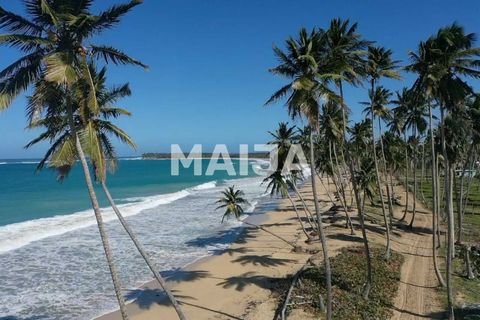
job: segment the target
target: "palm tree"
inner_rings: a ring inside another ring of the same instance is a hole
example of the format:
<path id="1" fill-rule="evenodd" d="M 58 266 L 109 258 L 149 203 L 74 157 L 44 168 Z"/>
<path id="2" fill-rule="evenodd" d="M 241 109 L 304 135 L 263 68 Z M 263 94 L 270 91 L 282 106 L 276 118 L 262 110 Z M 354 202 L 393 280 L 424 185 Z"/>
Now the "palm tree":
<path id="1" fill-rule="evenodd" d="M 294 210 L 298 220 L 303 232 L 307 238 L 307 242 L 311 240 L 309 235 L 301 218 L 296 205 L 289 193 L 289 185 L 291 182 L 284 176 L 280 170 L 277 170 L 263 180 L 263 183 L 268 183 L 266 189 L 270 194 L 270 196 L 280 196 L 283 198 L 288 198 Z M 304 210 L 306 214 L 307 218 L 310 224 L 310 218 L 306 210 Z"/>
<path id="2" fill-rule="evenodd" d="M 351 229 L 351 234 L 354 234 L 353 224 L 348 213 L 348 207 L 346 193 L 347 183 L 344 178 L 345 172 L 343 164 L 344 162 L 344 157 L 338 157 L 337 146 L 342 146 L 341 150 L 343 150 L 343 127 L 342 108 L 337 103 L 329 101 L 323 104 L 319 120 L 320 134 L 328 145 L 328 157 L 332 170 L 331 175 L 338 193 L 340 202 L 344 210 L 346 217 L 346 227 Z"/>
<path id="3" fill-rule="evenodd" d="M 377 187 L 379 192 L 381 209 L 383 214 L 386 233 L 386 247 L 385 258 L 389 259 L 391 254 L 390 233 L 391 220 L 388 222 L 387 215 L 384 204 L 384 198 L 377 156 L 377 151 L 374 125 L 377 114 L 378 118 L 385 117 L 389 110 L 384 107 L 387 104 L 391 94 L 388 90 L 382 87 L 377 88 L 369 91 L 370 102 L 364 102 L 363 104 L 369 105 L 364 111 L 370 116 L 371 124 L 372 146 L 373 158 L 375 166 L 375 171 L 377 175 Z M 392 199 L 389 199 L 389 211 L 391 208 L 390 204 Z M 391 219 L 392 213 L 390 210 L 390 219 Z M 380 119 L 378 124 L 381 124 Z M 387 185 L 387 191 L 388 189 L 388 183 Z"/>
<path id="4" fill-rule="evenodd" d="M 8 66 L 0 72 L 0 110 L 6 109 L 16 97 L 34 84 L 37 97 L 41 95 L 48 82 L 53 83 L 60 92 L 68 92 L 75 84 L 82 83 L 90 86 L 89 95 L 83 102 L 92 112 L 98 111 L 98 101 L 96 97 L 87 57 L 95 59 L 102 58 L 107 62 L 118 64 L 130 64 L 147 67 L 116 48 L 88 43 L 92 36 L 117 25 L 122 17 L 142 1 L 134 0 L 122 5 L 116 5 L 96 15 L 90 12 L 93 1 L 76 1 L 46 0 L 40 1 L 24 0 L 24 4 L 30 17 L 26 18 L 8 11 L 0 7 L 0 27 L 10 34 L 0 35 L 0 44 L 17 48 L 24 53 L 22 57 Z M 81 140 L 91 138 L 93 122 L 83 132 L 76 132 L 75 117 L 74 112 L 76 108 L 70 100 L 70 95 L 65 95 L 63 105 L 66 109 L 71 135 L 61 150 L 67 154 L 69 161 L 78 157 L 83 168 L 86 184 L 96 219 L 123 320 L 128 318 L 124 300 L 121 294 L 121 289 L 107 236 L 104 229 L 103 221 Z M 32 111 L 32 115 L 38 114 L 45 105 L 53 106 L 47 103 L 36 104 L 41 110 Z M 86 133 L 81 138 L 80 133 Z"/>
<path id="5" fill-rule="evenodd" d="M 286 105 L 289 115 L 293 118 L 304 116 L 306 117 L 312 130 L 310 136 L 310 162 L 312 189 L 319 233 L 323 252 L 326 276 L 327 302 L 327 320 L 331 320 L 332 316 L 332 299 L 331 270 L 326 237 L 323 228 L 322 218 L 318 201 L 318 197 L 316 184 L 314 142 L 314 133 L 318 131 L 318 125 L 320 108 L 319 103 L 320 98 L 325 96 L 334 97 L 333 92 L 328 89 L 325 78 L 318 73 L 321 70 L 319 57 L 319 53 L 323 52 L 323 48 L 325 40 L 325 36 L 324 32 L 314 30 L 308 33 L 306 29 L 301 29 L 299 33 L 298 39 L 289 38 L 286 42 L 287 51 L 286 53 L 277 47 L 274 47 L 274 52 L 280 63 L 277 67 L 270 69 L 270 73 L 284 77 L 291 81 L 273 94 L 266 104 L 271 104 L 288 96 L 286 101 Z"/>
<path id="6" fill-rule="evenodd" d="M 235 186 L 231 186 L 222 191 L 222 196 L 216 203 L 220 205 L 215 210 L 225 208 L 225 211 L 222 217 L 222 224 L 225 219 L 232 216 L 240 222 L 240 218 L 244 213 L 243 206 L 250 204 L 244 197 L 244 192 L 241 190 L 235 189 Z M 242 220 L 242 224 L 243 223 L 256 229 L 261 230 L 277 238 L 286 243 L 294 248 L 296 248 L 295 244 L 276 234 L 268 230 L 263 227 L 249 222 L 245 220 Z"/>
<path id="7" fill-rule="evenodd" d="M 99 114 L 88 113 L 81 115 L 81 108 L 75 114 L 77 127 L 76 131 L 83 135 L 82 131 L 86 130 L 90 139 L 82 139 L 82 148 L 86 150 L 94 168 L 95 178 L 99 180 L 110 204 L 130 238 L 157 280 L 168 296 L 180 319 L 187 319 L 176 299 L 167 287 L 163 278 L 157 270 L 133 231 L 117 207 L 106 184 L 107 173 L 99 171 L 108 169 L 113 172 L 116 168 L 117 155 L 109 136 L 113 136 L 135 149 L 134 141 L 121 129 L 110 122 L 109 118 L 116 118 L 123 115 L 131 115 L 128 111 L 113 106 L 119 99 L 131 94 L 128 84 L 107 89 L 106 84 L 106 67 L 102 68 L 98 73 L 91 63 L 89 64 L 90 71 L 96 91 L 95 95 L 98 100 Z M 55 94 L 50 103 L 54 104 L 58 114 L 48 114 L 42 119 L 32 120 L 31 128 L 45 127 L 46 131 L 38 138 L 29 143 L 26 147 L 30 147 L 43 140 L 48 140 L 52 142 L 52 147 L 62 151 L 64 141 L 72 139 L 71 133 L 75 130 L 70 130 L 68 116 L 63 111 L 62 101 L 52 100 L 66 94 L 60 91 L 61 95 Z M 49 167 L 57 168 L 62 174 L 62 179 L 70 170 L 75 163 L 75 157 L 62 158 L 66 154 L 61 152 L 56 156 L 55 151 L 50 149 L 40 163 L 37 169 L 42 169 L 47 162 Z M 47 94 L 38 94 L 31 98 L 30 105 L 34 111 L 38 109 L 37 105 Z M 85 88 L 79 87 L 80 95 L 86 93 Z M 72 99 L 81 100 L 73 95 Z M 64 138 L 56 140 L 55 139 L 60 136 Z M 54 108 L 45 108 L 50 111 Z"/>
<path id="8" fill-rule="evenodd" d="M 404 221 L 408 213 L 409 201 L 409 152 L 408 143 L 407 132 L 405 124 L 407 111 L 412 103 L 412 93 L 407 88 L 403 88 L 402 91 L 396 91 L 396 99 L 391 102 L 397 106 L 393 110 L 393 116 L 389 124 L 390 131 L 398 135 L 403 133 L 403 137 L 405 146 L 404 150 L 405 162 L 405 179 L 404 184 L 406 189 L 406 193 L 405 208 L 404 213 L 400 221 Z M 413 202 L 417 201 L 414 197 Z"/>
<path id="9" fill-rule="evenodd" d="M 305 228 L 302 220 L 298 212 L 298 209 L 290 195 L 288 190 L 290 186 L 294 187 L 297 177 L 296 171 L 291 171 L 284 174 L 286 158 L 291 147 L 294 141 L 296 141 L 298 137 L 297 135 L 296 126 L 290 126 L 285 122 L 280 122 L 275 132 L 269 132 L 274 139 L 267 144 L 276 145 L 277 147 L 277 162 L 278 168 L 262 181 L 267 184 L 267 192 L 270 192 L 270 196 L 279 195 L 283 198 L 288 198 L 292 205 L 296 214 L 303 231 L 309 240 L 311 239 Z M 301 200 L 304 206 L 304 211 L 310 224 L 311 222 L 308 208 L 302 198 Z M 296 161 L 299 159 L 293 159 Z"/>
<path id="10" fill-rule="evenodd" d="M 372 284 L 373 278 L 372 265 L 369 242 L 366 231 L 365 224 L 365 208 L 366 196 L 373 202 L 374 186 L 371 182 L 372 173 L 371 166 L 364 166 L 367 162 L 368 156 L 366 151 L 370 142 L 369 135 L 371 124 L 368 120 L 364 120 L 363 122 L 355 124 L 351 131 L 351 140 L 348 146 L 357 151 L 357 166 L 358 170 L 354 173 L 353 179 L 355 184 L 355 188 L 356 192 L 363 191 L 363 198 L 359 205 L 358 215 L 362 232 L 365 254 L 367 262 L 367 277 L 362 294 L 364 299 L 368 299 Z"/>
<path id="11" fill-rule="evenodd" d="M 400 76 L 396 69 L 398 68 L 398 61 L 392 60 L 392 51 L 382 47 L 368 46 L 368 56 L 365 65 L 365 72 L 370 82 L 370 92 L 371 112 L 374 113 L 373 109 L 375 100 L 374 98 L 377 91 L 376 88 L 376 84 L 381 78 L 400 79 Z M 378 161 L 375 159 L 378 184 L 384 221 L 386 229 L 387 241 L 387 246 L 385 255 L 386 259 L 390 259 L 390 227 L 388 224 L 383 202 L 384 201 L 382 188 L 381 187 L 381 179 L 378 167 Z M 372 136 L 373 141 L 374 155 L 376 158 L 375 143 L 375 137 Z M 373 132 L 374 119 L 372 119 L 372 134 Z M 391 199 L 389 199 L 389 210 L 391 207 Z M 393 212 L 390 212 L 390 216 L 392 216 Z M 387 186 L 387 192 L 388 190 L 388 184 Z"/>
<path id="12" fill-rule="evenodd" d="M 467 95 L 474 92 L 464 79 L 480 77 L 480 48 L 474 47 L 475 41 L 475 33 L 467 34 L 462 27 L 455 23 L 440 30 L 425 42 L 420 44 L 419 54 L 411 53 L 413 62 L 408 69 L 419 74 L 414 87 L 425 91 L 428 98 L 433 97 L 440 107 L 440 127 L 441 147 L 445 164 L 445 176 L 446 194 L 445 207 L 447 212 L 448 224 L 447 271 L 447 284 L 449 319 L 455 319 L 453 307 L 453 292 L 451 280 L 452 272 L 452 261 L 454 254 L 454 221 L 452 188 L 453 170 L 447 154 L 447 147 L 445 137 L 445 118 L 448 113 L 455 110 L 459 102 L 465 99 Z"/>
<path id="13" fill-rule="evenodd" d="M 122 17 L 143 1 L 133 0 L 125 4 L 116 5 L 98 14 L 94 14 L 90 11 L 94 1 L 80 1 L 48 0 L 37 1 L 31 0 L 23 0 L 28 16 L 24 17 L 8 11 L 0 7 L 0 27 L 11 34 L 4 34 L 0 36 L 0 45 L 9 46 L 19 49 L 24 55 L 0 72 L 0 110 L 7 108 L 15 97 L 40 79 L 66 85 L 72 84 L 77 78 L 82 77 L 91 80 L 90 76 L 86 57 L 99 58 L 115 64 L 131 64 L 146 67 L 143 63 L 130 57 L 122 51 L 112 47 L 90 43 L 90 39 L 94 36 L 117 25 Z"/>
<path id="14" fill-rule="evenodd" d="M 324 68 L 324 74 L 330 73 L 334 75 L 335 83 L 339 90 L 340 104 L 342 112 L 342 141 L 344 145 L 347 143 L 346 132 L 347 134 L 347 122 L 349 110 L 344 98 L 344 89 L 343 84 L 346 83 L 355 86 L 360 85 L 364 76 L 364 59 L 367 47 L 371 42 L 364 39 L 358 31 L 358 23 L 352 23 L 348 20 L 343 20 L 338 18 L 331 20 L 329 27 L 325 32 L 326 36 L 326 48 L 327 52 L 326 56 L 327 64 Z M 341 150 L 344 155 L 343 161 L 351 163 L 351 158 L 348 150 L 344 146 Z M 353 177 L 353 167 L 348 163 L 345 170 L 342 174 L 347 175 L 347 169 L 351 177 Z M 351 190 L 355 188 L 353 180 Z M 357 195 L 354 199 L 357 200 Z"/>
<path id="15" fill-rule="evenodd" d="M 412 227 L 415 219 L 416 213 L 416 205 L 418 185 L 417 180 L 418 158 L 419 151 L 418 146 L 420 143 L 420 139 L 421 135 L 425 132 L 427 128 L 427 124 L 426 117 L 428 116 L 425 99 L 417 94 L 411 100 L 411 102 L 406 109 L 404 114 L 405 118 L 404 129 L 412 131 L 411 141 L 414 142 L 410 145 L 413 147 L 412 153 L 413 159 L 413 173 L 414 181 L 413 188 L 414 186 L 413 199 L 414 199 L 413 203 L 412 218 L 410 222 L 409 226 Z"/>

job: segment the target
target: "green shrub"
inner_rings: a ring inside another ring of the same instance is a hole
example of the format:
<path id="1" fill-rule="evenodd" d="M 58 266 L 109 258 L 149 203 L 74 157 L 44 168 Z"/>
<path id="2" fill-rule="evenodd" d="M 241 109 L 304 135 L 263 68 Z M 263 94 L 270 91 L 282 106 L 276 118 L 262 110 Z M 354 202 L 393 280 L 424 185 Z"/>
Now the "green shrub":
<path id="1" fill-rule="evenodd" d="M 394 253 L 388 262 L 384 261 L 384 248 L 372 248 L 372 267 L 374 276 L 371 292 L 368 300 L 364 300 L 361 294 L 366 278 L 366 262 L 362 247 L 354 247 L 352 248 L 345 248 L 335 257 L 331 259 L 333 295 L 333 318 L 340 320 L 381 320 L 388 319 L 391 315 L 390 308 L 396 295 L 400 278 L 400 269 L 403 259 L 401 255 Z M 319 295 L 326 299 L 324 268 L 312 268 L 303 273 L 292 297 L 298 297 L 293 302 L 305 308 L 309 308 L 312 313 L 321 315 L 320 309 L 321 305 Z"/>

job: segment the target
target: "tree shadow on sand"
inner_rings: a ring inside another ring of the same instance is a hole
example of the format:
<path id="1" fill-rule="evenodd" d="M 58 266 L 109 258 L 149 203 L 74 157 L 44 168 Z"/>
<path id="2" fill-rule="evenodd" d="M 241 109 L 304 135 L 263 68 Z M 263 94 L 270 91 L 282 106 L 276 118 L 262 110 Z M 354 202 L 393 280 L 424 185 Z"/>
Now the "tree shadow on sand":
<path id="1" fill-rule="evenodd" d="M 363 238 L 359 236 L 343 234 L 331 234 L 326 236 L 330 239 L 345 241 L 350 242 L 363 242 Z"/>
<path id="2" fill-rule="evenodd" d="M 162 289 L 156 288 L 155 289 L 149 288 L 143 288 L 139 289 L 129 290 L 125 295 L 125 300 L 134 300 L 133 304 L 137 305 L 141 309 L 150 309 L 154 305 L 171 306 L 171 303 Z M 180 304 L 184 304 L 184 300 L 196 300 L 190 296 L 180 295 L 174 290 L 170 290 Z"/>
<path id="3" fill-rule="evenodd" d="M 480 308 L 456 308 L 454 311 L 456 320 L 480 320 Z M 391 307 L 395 310 L 405 314 L 408 314 L 417 318 L 426 319 L 448 319 L 448 314 L 444 311 L 439 312 L 431 313 L 427 315 L 423 314 L 419 314 L 408 310 L 405 310 L 394 307 Z"/>
<path id="4" fill-rule="evenodd" d="M 226 289 L 234 287 L 238 291 L 243 291 L 247 285 L 255 285 L 261 288 L 266 289 L 272 289 L 272 282 L 279 279 L 257 275 L 253 275 L 255 272 L 248 272 L 238 276 L 230 277 L 221 282 L 216 285 L 221 286 Z"/>
<path id="5" fill-rule="evenodd" d="M 204 278 L 208 277 L 211 275 L 208 271 L 200 270 L 183 270 L 179 268 L 175 269 L 173 269 L 162 273 L 164 276 L 166 280 L 174 282 L 182 282 L 193 281 Z"/>
<path id="6" fill-rule="evenodd" d="M 215 255 L 220 255 L 225 253 L 229 255 L 229 256 L 233 256 L 235 254 L 243 254 L 253 251 L 249 249 L 244 247 L 240 247 L 238 248 L 233 248 L 219 249 L 211 250 L 210 252 Z"/>
<path id="7" fill-rule="evenodd" d="M 234 228 L 220 231 L 212 235 L 197 238 L 187 241 L 186 245 L 194 247 L 208 247 L 214 245 L 227 245 L 233 243 L 245 243 L 248 239 L 255 238 L 252 234 L 253 229 L 241 227 L 236 227 Z"/>
<path id="8" fill-rule="evenodd" d="M 232 262 L 237 263 L 241 263 L 239 264 L 243 265 L 251 264 L 255 266 L 272 267 L 277 266 L 282 266 L 286 264 L 291 262 L 295 262 L 295 260 L 290 259 L 274 258 L 270 256 L 272 255 L 244 255 L 232 261 Z"/>

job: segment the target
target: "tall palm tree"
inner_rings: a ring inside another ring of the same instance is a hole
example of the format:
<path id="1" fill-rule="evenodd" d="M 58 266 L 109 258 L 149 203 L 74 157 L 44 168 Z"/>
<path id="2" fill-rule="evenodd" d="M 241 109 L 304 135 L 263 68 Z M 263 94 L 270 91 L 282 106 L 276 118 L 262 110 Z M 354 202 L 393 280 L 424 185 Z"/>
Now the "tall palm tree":
<path id="1" fill-rule="evenodd" d="M 324 232 L 321 214 L 318 199 L 315 170 L 314 137 L 314 133 L 318 132 L 318 126 L 320 107 L 319 101 L 322 97 L 327 96 L 334 97 L 333 92 L 327 87 L 326 78 L 319 74 L 321 60 L 319 58 L 319 53 L 324 52 L 323 48 L 325 41 L 325 36 L 324 32 L 313 30 L 309 32 L 305 29 L 301 29 L 297 39 L 291 38 L 287 39 L 286 44 L 287 51 L 283 52 L 280 48 L 274 46 L 274 52 L 279 60 L 279 64 L 277 67 L 270 69 L 270 73 L 289 79 L 289 83 L 284 86 L 272 95 L 266 104 L 271 104 L 286 97 L 286 105 L 289 115 L 293 118 L 304 116 L 308 120 L 309 124 L 312 129 L 310 136 L 310 163 L 312 188 L 319 235 L 322 245 L 326 275 L 327 303 L 327 320 L 331 320 L 332 316 L 332 299 L 331 270 L 326 237 Z"/>
<path id="2" fill-rule="evenodd" d="M 243 206 L 250 204 L 244 197 L 244 192 L 241 190 L 235 189 L 235 185 L 227 188 L 221 192 L 222 196 L 216 203 L 220 205 L 216 209 L 216 210 L 225 208 L 225 211 L 222 217 L 222 224 L 225 219 L 232 216 L 236 219 L 240 221 L 240 217 L 244 214 Z M 261 226 L 251 223 L 245 220 L 242 220 L 242 224 L 243 223 L 256 229 L 261 230 L 279 239 L 294 248 L 296 248 L 295 244 Z"/>
<path id="3" fill-rule="evenodd" d="M 0 72 L 0 110 L 7 108 L 14 98 L 40 79 L 66 85 L 72 84 L 77 78 L 82 77 L 91 80 L 86 57 L 98 58 L 117 64 L 131 64 L 146 67 L 143 63 L 130 57 L 122 51 L 115 48 L 90 42 L 93 36 L 98 34 L 117 25 L 122 17 L 143 1 L 133 0 L 125 4 L 115 5 L 104 11 L 97 14 L 90 12 L 94 1 L 34 0 L 23 0 L 28 17 L 24 17 L 8 11 L 0 6 L 0 28 L 10 33 L 0 35 L 0 45 L 9 46 L 19 49 L 24 55 Z"/>
<path id="4" fill-rule="evenodd" d="M 76 83 L 82 82 L 90 86 L 89 96 L 84 99 L 84 104 L 93 112 L 98 111 L 98 101 L 94 95 L 93 83 L 87 58 L 102 58 L 107 62 L 118 64 L 130 64 L 147 67 L 116 48 L 90 43 L 92 37 L 118 24 L 122 17 L 142 2 L 137 0 L 114 6 L 98 14 L 93 14 L 90 9 L 94 1 L 30 0 L 23 0 L 28 16 L 23 17 L 0 7 L 0 28 L 9 33 L 0 36 L 0 45 L 10 46 L 19 49 L 24 55 L 0 72 L 0 110 L 6 109 L 17 96 L 34 84 L 36 93 L 42 92 L 42 87 L 48 82 L 55 84 L 60 91 L 66 92 Z M 89 138 L 88 134 L 81 137 L 76 130 L 74 112 L 75 108 L 68 94 L 64 97 L 68 120 L 72 135 L 62 150 L 70 154 L 69 160 L 78 157 L 83 168 L 86 184 L 96 219 L 119 306 L 123 319 L 128 319 L 126 309 L 107 236 L 104 229 L 103 221 L 81 140 Z M 37 114 L 46 104 L 37 104 L 40 109 L 31 114 Z M 92 132 L 92 126 L 86 132 Z"/>
<path id="5" fill-rule="evenodd" d="M 428 117 L 426 100 L 417 94 L 415 94 L 405 111 L 405 122 L 404 124 L 405 130 L 410 130 L 412 133 L 412 142 L 415 142 L 411 145 L 413 148 L 412 152 L 413 160 L 413 166 L 412 164 L 414 181 L 413 188 L 414 186 L 413 195 L 413 204 L 412 217 L 409 226 L 412 227 L 416 216 L 416 205 L 418 186 L 417 179 L 418 159 L 419 151 L 418 147 L 420 143 L 421 137 L 427 128 L 427 122 L 426 118 Z"/>
<path id="6" fill-rule="evenodd" d="M 365 166 L 369 157 L 367 152 L 370 141 L 369 133 L 371 124 L 368 120 L 365 120 L 360 123 L 355 124 L 351 130 L 350 129 L 351 136 L 348 147 L 356 151 L 358 164 L 356 164 L 357 170 L 354 174 L 353 178 L 355 185 L 355 190 L 363 192 L 363 198 L 359 204 L 360 207 L 358 213 L 362 234 L 367 265 L 367 277 L 362 294 L 364 299 L 368 299 L 370 291 L 372 286 L 373 278 L 372 266 L 369 241 L 367 235 L 365 225 L 365 204 L 367 196 L 373 203 L 374 186 L 371 182 L 372 173 L 371 166 Z M 353 161 L 351 166 L 353 167 Z"/>
<path id="7" fill-rule="evenodd" d="M 346 227 L 350 227 L 352 235 L 354 232 L 353 225 L 348 212 L 348 207 L 346 195 L 347 184 L 348 184 L 345 178 L 344 163 L 344 157 L 339 157 L 337 150 L 339 145 L 343 150 L 343 127 L 342 108 L 337 103 L 328 101 L 322 105 L 322 111 L 320 115 L 319 123 L 320 133 L 328 145 L 328 156 L 332 170 L 331 175 L 335 185 L 342 206 L 346 216 Z"/>
<path id="8" fill-rule="evenodd" d="M 364 60 L 367 46 L 372 43 L 364 39 L 358 31 L 358 23 L 352 23 L 347 19 L 336 18 L 330 21 L 329 28 L 325 31 L 326 37 L 326 48 L 327 52 L 325 58 L 327 62 L 324 68 L 324 73 L 330 73 L 334 75 L 335 83 L 338 88 L 342 113 L 342 140 L 343 144 L 347 144 L 346 132 L 347 134 L 347 122 L 349 109 L 344 99 L 344 83 L 355 86 L 361 85 L 364 74 Z M 350 155 L 344 145 L 341 150 L 345 157 L 341 161 L 351 162 Z M 347 163 L 345 170 L 342 174 L 347 175 L 347 169 L 350 176 L 353 176 L 353 168 Z M 352 181 L 352 189 L 356 189 L 355 188 Z"/>
<path id="9" fill-rule="evenodd" d="M 367 60 L 365 64 L 365 73 L 370 83 L 370 89 L 371 95 L 370 99 L 372 112 L 373 113 L 374 96 L 377 91 L 376 87 L 381 78 L 400 79 L 400 76 L 397 70 L 398 68 L 398 61 L 392 59 L 392 51 L 382 47 L 369 46 Z M 387 238 L 387 246 L 385 254 L 386 259 L 389 259 L 391 254 L 390 239 L 390 228 L 384 207 L 383 201 L 384 201 L 382 188 L 381 187 L 381 179 L 378 167 L 378 162 L 375 158 L 376 167 L 376 171 L 383 214 Z M 373 137 L 374 154 L 376 158 L 375 143 L 375 138 Z M 391 199 L 389 199 L 389 210 L 391 207 Z M 372 119 L 372 129 L 375 122 Z M 392 216 L 394 212 L 390 212 L 390 216 Z"/>
<path id="10" fill-rule="evenodd" d="M 75 155 L 71 158 L 62 152 L 57 152 L 53 149 L 63 150 L 63 144 L 73 138 L 71 133 L 75 131 L 82 135 L 84 130 L 90 139 L 81 139 L 82 146 L 91 160 L 94 168 L 95 178 L 99 180 L 110 204 L 124 228 L 142 257 L 173 305 L 180 319 L 186 318 L 178 302 L 166 285 L 165 281 L 155 267 L 149 256 L 114 202 L 106 183 L 107 174 L 105 170 L 115 171 L 117 156 L 110 137 L 114 136 L 131 147 L 135 147 L 133 140 L 121 129 L 110 122 L 110 118 L 116 118 L 123 115 L 129 116 L 130 112 L 113 106 L 119 99 L 131 94 L 128 84 L 111 88 L 106 88 L 106 68 L 102 68 L 98 73 L 91 63 L 89 66 L 96 92 L 94 96 L 98 98 L 99 114 L 87 113 L 82 114 L 81 103 L 81 95 L 85 94 L 86 88 L 79 86 L 78 96 L 72 96 L 71 100 L 79 100 L 75 114 L 76 130 L 71 130 L 69 125 L 68 116 L 64 111 L 63 100 L 55 101 L 59 96 L 67 96 L 60 87 L 49 102 L 55 105 L 55 109 L 58 114 L 47 113 L 43 119 L 33 119 L 30 128 L 45 127 L 46 131 L 26 146 L 30 147 L 43 140 L 50 140 L 53 146 L 39 164 L 38 169 L 42 169 L 48 160 L 48 166 L 55 168 L 61 173 L 63 178 L 75 164 Z M 38 103 L 47 96 L 48 92 L 37 92 L 30 100 L 31 112 L 38 109 Z M 54 109 L 47 105 L 47 112 Z M 55 140 L 58 136 L 63 138 Z"/>
<path id="11" fill-rule="evenodd" d="M 430 37 L 426 42 L 420 44 L 420 49 L 418 54 L 412 52 L 411 57 L 413 62 L 408 69 L 418 74 L 414 87 L 420 89 L 424 89 L 428 98 L 433 97 L 440 107 L 440 127 L 441 147 L 445 164 L 445 178 L 446 192 L 445 207 L 447 212 L 448 224 L 447 269 L 447 284 L 449 319 L 451 320 L 455 318 L 453 306 L 453 291 L 451 279 L 452 275 L 452 261 L 454 254 L 454 221 L 452 188 L 453 182 L 453 169 L 448 157 L 445 136 L 445 118 L 448 113 L 454 111 L 460 101 L 464 100 L 467 95 L 474 92 L 464 80 L 468 78 L 480 78 L 480 48 L 474 47 L 475 41 L 475 34 L 465 32 L 464 28 L 455 23 L 440 29 L 435 36 Z"/>
<path id="12" fill-rule="evenodd" d="M 390 131 L 400 136 L 403 132 L 403 137 L 405 148 L 404 147 L 405 165 L 405 179 L 404 184 L 407 191 L 406 193 L 405 208 L 404 213 L 400 221 L 404 221 L 407 215 L 409 206 L 409 164 L 410 160 L 409 153 L 407 132 L 405 124 L 407 111 L 412 103 L 412 93 L 406 87 L 401 90 L 396 92 L 396 99 L 391 102 L 396 106 L 393 110 L 393 116 L 389 124 Z M 414 197 L 413 202 L 417 201 Z"/>
<path id="13" fill-rule="evenodd" d="M 379 129 L 380 131 L 381 118 L 386 116 L 389 110 L 385 107 L 389 100 L 391 93 L 386 89 L 380 86 L 369 91 L 370 101 L 362 103 L 369 106 L 364 111 L 370 118 L 372 124 L 371 128 L 372 142 L 372 149 L 373 157 L 377 179 L 377 183 L 380 199 L 380 203 L 384 220 L 386 235 L 386 247 L 385 258 L 389 259 L 391 254 L 390 231 L 392 213 L 391 210 L 391 199 L 389 199 L 390 221 L 388 221 L 387 215 L 384 204 L 384 197 L 378 161 L 376 142 L 374 123 L 375 123 L 375 117 L 379 117 Z M 381 143 L 383 139 L 379 139 Z M 389 189 L 387 182 L 387 190 Z"/>

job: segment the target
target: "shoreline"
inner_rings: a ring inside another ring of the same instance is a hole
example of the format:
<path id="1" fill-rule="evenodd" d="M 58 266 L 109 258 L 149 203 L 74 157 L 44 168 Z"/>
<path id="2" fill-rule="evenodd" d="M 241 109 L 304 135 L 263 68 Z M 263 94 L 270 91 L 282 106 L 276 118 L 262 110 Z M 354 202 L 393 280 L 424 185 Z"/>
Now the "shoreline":
<path id="1" fill-rule="evenodd" d="M 310 255 L 300 253 L 293 253 L 289 247 L 262 231 L 254 231 L 243 223 L 241 230 L 235 239 L 226 248 L 199 258 L 183 266 L 168 277 L 167 284 L 182 304 L 189 318 L 196 319 L 209 319 L 213 314 L 226 316 L 232 319 L 244 319 L 237 317 L 243 314 L 253 300 L 257 300 L 261 296 L 266 301 L 271 293 L 269 289 L 261 288 L 255 283 L 242 283 L 229 285 L 229 279 L 235 280 L 238 276 L 256 273 L 261 269 L 270 276 L 277 273 L 275 269 L 279 269 L 282 278 L 296 271 L 297 264 L 302 265 Z M 127 308 L 131 319 L 146 320 L 156 318 L 161 315 L 162 319 L 178 319 L 173 308 L 169 304 L 163 292 L 158 286 L 157 281 L 153 279 L 141 285 L 138 289 L 138 296 L 133 300 L 127 302 Z M 301 234 L 300 226 L 294 221 L 286 222 L 297 218 L 287 199 L 275 199 L 275 206 L 269 207 L 264 211 L 250 215 L 244 220 L 258 224 L 270 224 L 272 232 L 277 232 L 283 236 L 288 235 L 290 240 L 297 240 Z M 98 316 L 93 319 L 104 320 L 111 320 L 120 319 L 118 310 L 113 310 Z M 256 246 L 259 242 L 264 246 L 261 250 L 260 260 L 244 253 L 257 251 Z M 222 310 L 227 310 L 238 315 L 231 314 L 227 315 Z M 303 190 L 309 183 L 305 183 L 298 189 Z M 238 296 L 248 296 L 251 300 L 242 299 Z M 227 280 L 225 284 L 220 288 L 221 280 Z M 240 260 L 251 257 L 254 261 Z M 257 295 L 259 290 L 264 291 L 262 295 Z M 277 255 L 289 258 L 276 258 Z M 229 307 L 220 307 L 226 303 Z M 211 295 L 205 296 L 207 290 Z M 238 264 L 233 259 L 237 257 Z M 295 262 L 293 258 L 300 259 Z M 203 302 L 197 305 L 197 301 Z M 242 301 L 237 303 L 237 299 Z"/>
<path id="2" fill-rule="evenodd" d="M 242 222 L 245 221 L 256 224 L 260 224 L 269 219 L 264 215 L 280 207 L 284 199 L 279 198 L 275 198 L 275 205 L 273 205 L 267 210 L 262 210 L 259 212 L 255 212 L 246 215 L 246 218 L 241 220 L 242 224 L 237 227 L 241 229 L 236 237 L 223 249 L 215 249 L 201 257 L 198 257 L 192 261 L 187 263 L 173 271 L 171 276 L 161 276 L 166 280 L 167 284 L 171 284 L 177 282 L 178 278 L 177 274 L 181 274 L 182 271 L 187 271 L 198 263 L 207 263 L 209 259 L 213 258 L 226 252 L 242 235 L 248 227 Z M 157 282 L 153 275 L 151 279 L 143 282 L 138 286 L 130 288 L 129 290 L 142 290 L 158 283 Z M 118 308 L 104 312 L 100 315 L 94 317 L 91 319 L 104 319 L 102 318 L 118 311 Z M 127 305 L 135 302 L 139 297 L 137 296 L 136 298 L 127 300 L 125 301 Z"/>

